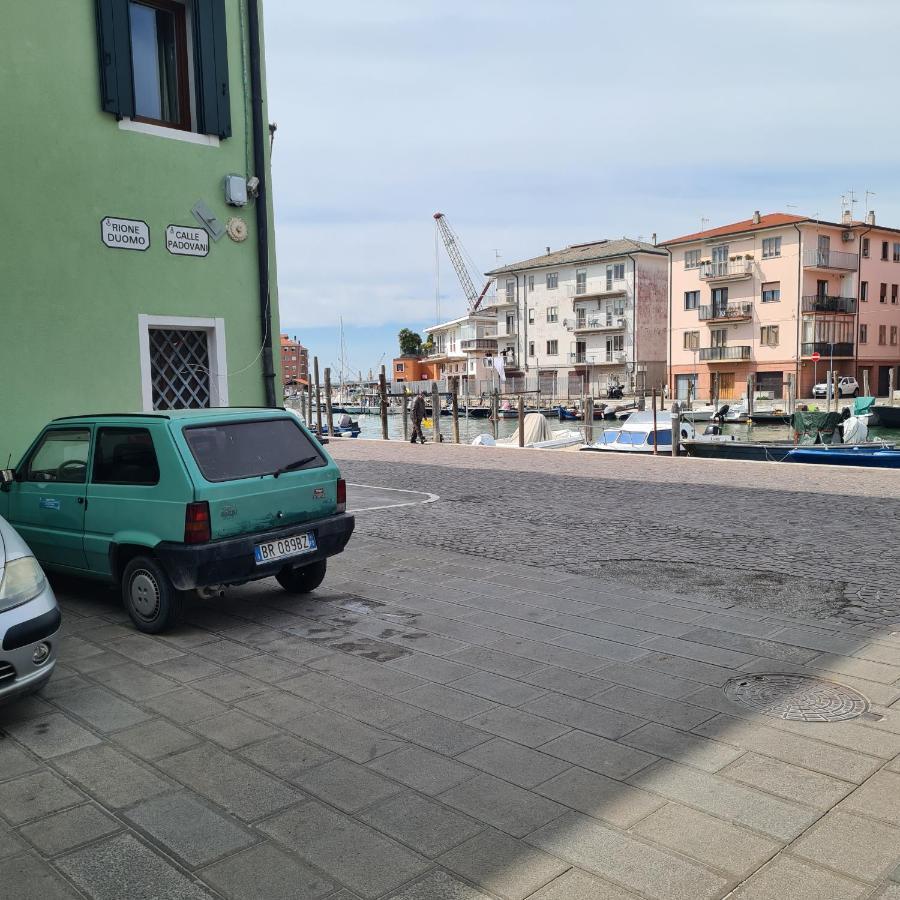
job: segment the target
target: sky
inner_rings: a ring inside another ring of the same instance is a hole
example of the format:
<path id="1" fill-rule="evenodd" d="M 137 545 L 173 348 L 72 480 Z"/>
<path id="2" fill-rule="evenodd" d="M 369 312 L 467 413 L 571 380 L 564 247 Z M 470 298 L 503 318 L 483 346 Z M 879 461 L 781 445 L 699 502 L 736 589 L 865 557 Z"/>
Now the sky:
<path id="1" fill-rule="evenodd" d="M 442 211 L 482 271 L 576 243 L 615 237 L 666 238 L 750 217 L 755 209 L 840 219 L 842 195 L 855 192 L 854 217 L 863 218 L 865 191 L 880 223 L 900 226 L 896 52 L 900 5 L 892 0 L 696 0 L 613 3 L 606 0 L 455 0 L 333 0 L 329 3 L 266 0 L 264 7 L 269 118 L 279 125 L 272 154 L 281 331 L 297 336 L 325 366 L 340 367 L 339 324 L 343 318 L 347 367 L 365 375 L 398 354 L 396 334 L 404 326 L 419 331 L 437 321 L 434 212 Z M 442 321 L 465 313 L 463 292 L 441 247 L 437 269 Z"/>

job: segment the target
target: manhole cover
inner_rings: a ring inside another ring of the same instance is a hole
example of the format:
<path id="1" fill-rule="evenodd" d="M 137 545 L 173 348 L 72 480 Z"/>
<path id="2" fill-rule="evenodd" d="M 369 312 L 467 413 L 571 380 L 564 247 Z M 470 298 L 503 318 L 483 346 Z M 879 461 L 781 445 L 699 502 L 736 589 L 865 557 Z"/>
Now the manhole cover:
<path id="1" fill-rule="evenodd" d="M 749 707 L 768 716 L 776 718 L 809 722 L 830 722 L 847 720 L 858 717 L 867 711 L 869 704 L 865 697 L 851 688 L 814 677 L 794 674 L 753 674 L 730 679 L 724 686 L 724 691 L 729 700 Z"/>

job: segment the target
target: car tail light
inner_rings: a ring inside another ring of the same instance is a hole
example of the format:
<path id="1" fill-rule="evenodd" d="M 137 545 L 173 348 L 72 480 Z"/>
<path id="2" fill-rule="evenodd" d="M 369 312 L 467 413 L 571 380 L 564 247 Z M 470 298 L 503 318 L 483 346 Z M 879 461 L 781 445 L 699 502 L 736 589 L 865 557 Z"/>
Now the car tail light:
<path id="1" fill-rule="evenodd" d="M 337 482 L 337 490 L 336 494 L 337 508 L 338 512 L 346 512 L 346 481 L 340 477 Z"/>
<path id="2" fill-rule="evenodd" d="M 209 504 L 205 501 L 188 503 L 186 507 L 184 540 L 185 544 L 198 544 L 210 541 L 211 537 Z"/>

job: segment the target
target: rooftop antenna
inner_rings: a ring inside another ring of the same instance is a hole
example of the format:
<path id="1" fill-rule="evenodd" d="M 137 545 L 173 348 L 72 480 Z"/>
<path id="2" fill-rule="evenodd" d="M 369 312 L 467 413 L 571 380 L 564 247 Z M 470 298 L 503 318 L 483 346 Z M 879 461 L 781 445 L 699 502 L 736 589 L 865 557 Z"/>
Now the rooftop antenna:
<path id="1" fill-rule="evenodd" d="M 867 190 L 865 192 L 865 211 L 867 215 L 869 211 L 869 197 L 872 196 L 872 197 L 876 196 L 875 192 Z"/>
<path id="2" fill-rule="evenodd" d="M 710 219 L 702 216 L 700 218 L 700 230 L 702 231 L 706 229 L 706 225 L 709 223 Z"/>
<path id="3" fill-rule="evenodd" d="M 499 248 L 494 248 L 493 251 L 495 254 L 495 259 L 498 264 L 501 259 L 502 259 L 502 253 Z"/>
<path id="4" fill-rule="evenodd" d="M 852 189 L 848 191 L 849 197 L 849 206 L 851 213 L 851 219 L 855 218 L 854 217 L 854 207 L 858 202 L 857 198 L 855 197 L 855 193 Z"/>

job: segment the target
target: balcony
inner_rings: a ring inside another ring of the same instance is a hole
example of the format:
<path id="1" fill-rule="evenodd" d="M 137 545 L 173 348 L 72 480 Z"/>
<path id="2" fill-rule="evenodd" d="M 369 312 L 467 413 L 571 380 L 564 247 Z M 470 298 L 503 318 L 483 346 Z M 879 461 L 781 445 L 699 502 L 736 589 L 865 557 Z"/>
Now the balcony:
<path id="1" fill-rule="evenodd" d="M 718 261 L 713 262 L 709 261 L 700 263 L 699 272 L 700 279 L 706 281 L 724 281 L 745 279 L 752 277 L 752 260 L 746 259 L 742 260 Z"/>
<path id="2" fill-rule="evenodd" d="M 857 270 L 859 259 L 858 254 L 837 251 L 814 249 L 806 249 L 803 253 L 803 264 L 805 268 L 849 270 Z"/>
<path id="3" fill-rule="evenodd" d="M 506 351 L 508 352 L 497 354 L 504 359 L 504 370 L 514 370 L 518 369 L 517 360 L 514 351 Z"/>
<path id="4" fill-rule="evenodd" d="M 699 357 L 700 361 L 709 362 L 742 360 L 749 360 L 751 355 L 751 347 L 748 345 L 734 345 L 732 346 L 705 347 L 699 349 Z"/>
<path id="5" fill-rule="evenodd" d="M 802 296 L 802 313 L 809 313 L 821 312 L 853 315 L 856 311 L 856 298 L 850 297 L 820 295 Z"/>
<path id="6" fill-rule="evenodd" d="M 713 323 L 725 321 L 737 321 L 748 320 L 752 319 L 753 306 L 752 302 L 735 302 L 724 304 L 702 305 L 698 307 L 699 320 Z"/>
<path id="7" fill-rule="evenodd" d="M 497 347 L 497 343 L 496 336 L 464 340 L 460 340 L 460 349 L 463 351 L 468 351 L 487 350 L 496 351 Z"/>
<path id="8" fill-rule="evenodd" d="M 815 342 L 805 342 L 801 344 L 801 355 L 804 357 L 810 357 L 814 352 L 819 353 L 822 358 L 839 357 L 854 357 L 854 344 L 851 342 L 839 342 L 833 343 L 822 341 Z"/>
<path id="9" fill-rule="evenodd" d="M 493 297 L 486 297 L 484 302 L 482 303 L 482 307 L 496 307 L 516 304 L 516 295 L 515 290 L 508 291 L 504 288 L 497 288 Z"/>
<path id="10" fill-rule="evenodd" d="M 566 286 L 567 296 L 575 302 L 583 300 L 587 300 L 625 296 L 627 292 L 625 283 L 619 279 L 618 287 L 613 286 L 613 284 L 605 283 L 598 287 L 585 285 L 569 284 Z"/>
<path id="11" fill-rule="evenodd" d="M 574 319 L 566 319 L 563 323 L 567 329 L 585 333 L 607 331 L 620 331 L 626 328 L 626 318 L 622 316 L 578 316 Z"/>
<path id="12" fill-rule="evenodd" d="M 616 351 L 610 352 L 603 350 L 596 351 L 585 351 L 568 354 L 570 364 L 579 365 L 608 365 L 625 364 L 627 357 L 625 351 Z"/>

